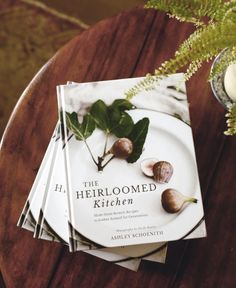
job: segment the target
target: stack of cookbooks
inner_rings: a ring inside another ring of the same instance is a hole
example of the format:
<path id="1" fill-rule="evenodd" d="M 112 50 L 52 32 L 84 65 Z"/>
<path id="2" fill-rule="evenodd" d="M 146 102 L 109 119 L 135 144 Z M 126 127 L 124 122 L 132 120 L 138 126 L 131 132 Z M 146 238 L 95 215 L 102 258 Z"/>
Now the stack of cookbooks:
<path id="1" fill-rule="evenodd" d="M 168 241 L 205 237 L 206 233 L 202 201 L 189 116 L 189 113 L 183 74 L 174 74 L 162 79 L 152 90 L 141 92 L 133 97 L 127 97 L 127 92 L 144 78 L 136 78 L 86 83 L 69 83 L 57 87 L 59 119 L 39 170 L 17 225 L 33 232 L 35 237 L 51 241 L 57 241 L 67 245 L 71 252 L 83 251 L 132 270 L 137 271 L 141 260 L 165 263 Z"/>

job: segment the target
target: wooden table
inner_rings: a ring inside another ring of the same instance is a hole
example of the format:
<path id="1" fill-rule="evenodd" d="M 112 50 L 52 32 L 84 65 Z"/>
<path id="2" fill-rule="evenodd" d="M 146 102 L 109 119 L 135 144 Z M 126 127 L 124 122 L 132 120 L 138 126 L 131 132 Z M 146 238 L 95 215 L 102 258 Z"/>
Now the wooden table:
<path id="1" fill-rule="evenodd" d="M 63 84 L 68 80 L 82 82 L 140 76 L 152 71 L 164 60 L 172 56 L 176 48 L 193 30 L 192 26 L 168 19 L 164 14 L 140 9 L 135 9 L 102 22 L 75 38 L 60 50 L 40 71 L 28 86 L 15 109 L 3 138 L 0 161 L 0 191 L 1 195 L 0 226 L 0 266 L 1 270 L 0 285 L 11 288 L 20 287 L 97 287 L 188 287 L 236 287 L 235 264 L 236 220 L 235 213 L 236 195 L 235 166 L 236 137 L 224 137 L 225 124 L 224 109 L 215 99 L 206 80 L 210 65 L 205 65 L 195 77 L 187 84 L 190 104 L 190 110 L 200 178 L 204 201 L 208 238 L 170 243 L 166 265 L 147 262 L 142 262 L 140 269 L 137 273 L 124 269 L 83 253 L 71 254 L 59 244 L 33 239 L 31 233 L 17 228 L 16 223 L 28 194 L 47 146 L 57 118 L 56 92 L 55 85 Z"/>

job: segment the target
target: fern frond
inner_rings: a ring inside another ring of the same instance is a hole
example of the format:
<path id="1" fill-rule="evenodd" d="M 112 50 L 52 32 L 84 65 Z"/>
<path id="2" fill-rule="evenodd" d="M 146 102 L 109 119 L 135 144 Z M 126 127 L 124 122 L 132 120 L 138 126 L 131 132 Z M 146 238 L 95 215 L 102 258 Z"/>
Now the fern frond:
<path id="1" fill-rule="evenodd" d="M 150 86 L 154 86 L 159 80 L 163 76 L 170 74 L 175 73 L 182 68 L 188 65 L 187 72 L 186 70 L 185 78 L 188 79 L 195 73 L 204 61 L 209 61 L 214 57 L 226 47 L 229 47 L 231 50 L 236 44 L 236 23 L 229 21 L 224 22 L 213 23 L 203 28 L 205 29 L 200 28 L 199 32 L 191 36 L 191 38 L 186 40 L 183 45 L 181 45 L 179 50 L 175 53 L 175 57 L 163 63 L 155 72 L 153 76 L 150 75 L 136 85 L 125 94 L 130 99 L 136 95 L 141 91 L 150 89 Z"/>
<path id="2" fill-rule="evenodd" d="M 204 60 L 196 60 L 192 62 L 191 62 L 188 67 L 186 72 L 185 73 L 185 81 L 188 81 L 198 70 L 202 65 L 203 61 Z"/>
<path id="3" fill-rule="evenodd" d="M 225 20 L 230 20 L 235 21 L 236 19 L 236 0 L 232 0 L 228 2 L 225 2 L 224 7 L 221 13 L 223 13 L 222 18 L 220 19 Z"/>
<path id="4" fill-rule="evenodd" d="M 235 135 L 236 133 L 236 103 L 234 103 L 231 108 L 230 108 L 228 113 L 226 115 L 227 119 L 228 118 L 226 122 L 228 127 L 228 130 L 223 133 L 226 135 Z"/>
<path id="5" fill-rule="evenodd" d="M 139 93 L 143 91 L 148 91 L 154 88 L 155 85 L 158 79 L 160 80 L 163 77 L 154 76 L 148 73 L 144 79 L 140 81 L 126 92 L 125 93 L 126 99 L 129 100 L 130 100 Z"/>
<path id="6" fill-rule="evenodd" d="M 191 43 L 197 39 L 197 38 L 202 36 L 200 36 L 202 32 L 203 30 L 204 32 L 205 27 L 204 25 L 204 27 L 200 27 L 197 29 L 185 40 L 184 41 L 180 46 L 177 52 L 175 53 L 181 53 L 186 50 L 191 48 Z M 213 24 L 208 24 L 211 25 L 215 25 Z"/>
<path id="7" fill-rule="evenodd" d="M 193 33 L 180 47 L 178 53 L 184 53 L 189 50 L 192 50 L 192 48 L 201 45 L 202 50 L 201 53 L 209 52 L 209 50 L 217 50 L 235 46 L 236 42 L 236 37 L 235 39 L 236 33 L 235 29 L 236 25 L 236 22 L 231 21 L 227 20 L 222 22 L 212 23 L 207 26 L 200 28 Z"/>
<path id="8" fill-rule="evenodd" d="M 129 100 L 142 91 L 152 89 L 159 81 L 162 77 L 176 72 L 182 68 L 187 67 L 185 74 L 185 80 L 188 80 L 201 66 L 204 61 L 208 61 L 219 54 L 224 48 L 225 51 L 220 61 L 216 63 L 209 76 L 210 79 L 223 72 L 229 64 L 236 63 L 236 0 L 153 0 L 149 0 L 145 7 L 152 8 L 167 12 L 172 17 L 174 17 L 181 21 L 191 22 L 198 26 L 197 30 L 193 33 L 181 44 L 174 57 L 164 62 L 159 68 L 155 70 L 154 75 L 149 74 L 132 88 L 125 93 Z M 234 103 L 226 115 L 228 129 L 224 135 L 232 135 L 236 134 L 236 103 Z"/>
<path id="9" fill-rule="evenodd" d="M 191 38 L 186 40 L 183 45 L 181 45 L 179 50 L 175 53 L 175 57 L 172 59 L 167 61 L 159 68 L 160 72 L 165 74 L 169 73 L 173 73 L 177 71 L 176 68 L 179 69 L 192 62 L 201 62 L 210 60 L 220 52 L 226 47 L 232 49 L 236 44 L 236 23 L 230 21 L 222 23 L 213 23 L 191 36 Z M 176 69 L 173 72 L 173 67 Z"/>
<path id="10" fill-rule="evenodd" d="M 201 18 L 205 16 L 212 20 L 218 20 L 225 16 L 225 11 L 227 8 L 225 5 L 225 1 L 221 0 L 149 0 L 145 6 L 147 8 L 152 8 L 166 12 L 173 16 L 179 20 L 193 23 L 197 25 L 203 25 L 204 23 Z M 232 4 L 228 8 L 229 9 L 235 3 L 230 3 Z"/>
<path id="11" fill-rule="evenodd" d="M 213 68 L 210 73 L 209 78 L 209 80 L 211 80 L 216 76 L 220 74 L 224 71 L 225 71 L 227 67 L 231 64 L 236 63 L 236 46 L 235 46 L 230 49 L 226 49 L 222 55 L 220 61 L 216 62 Z"/>

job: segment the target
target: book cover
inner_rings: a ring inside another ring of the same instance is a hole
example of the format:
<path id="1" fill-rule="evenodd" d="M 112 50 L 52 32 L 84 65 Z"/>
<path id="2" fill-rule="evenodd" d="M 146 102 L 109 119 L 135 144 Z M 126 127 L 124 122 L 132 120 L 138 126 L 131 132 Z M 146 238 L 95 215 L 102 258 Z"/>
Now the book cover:
<path id="1" fill-rule="evenodd" d="M 71 251 L 78 238 L 86 239 L 99 247 L 112 247 L 177 240 L 185 238 L 199 226 L 204 216 L 191 128 L 189 122 L 188 104 L 182 74 L 174 74 L 160 81 L 160 85 L 151 91 L 144 92 L 130 100 L 125 99 L 125 92 L 140 80 L 139 78 L 105 81 L 66 86 L 60 86 L 60 106 L 64 127 L 67 180 L 67 187 L 69 198 L 69 208 Z"/>

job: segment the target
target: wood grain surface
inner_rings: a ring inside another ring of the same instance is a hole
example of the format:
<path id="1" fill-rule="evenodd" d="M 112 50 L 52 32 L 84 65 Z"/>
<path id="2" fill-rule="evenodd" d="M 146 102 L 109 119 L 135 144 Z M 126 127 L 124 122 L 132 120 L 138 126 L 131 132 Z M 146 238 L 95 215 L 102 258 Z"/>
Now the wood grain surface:
<path id="1" fill-rule="evenodd" d="M 236 258 L 235 253 L 236 231 L 235 205 L 236 201 L 235 160 L 236 137 L 224 137 L 225 121 L 224 110 L 214 97 L 206 80 L 210 65 L 205 65 L 187 84 L 192 125 L 201 185 L 203 192 L 208 238 L 169 243 L 166 265 L 147 262 L 143 262 L 138 272 L 132 272 L 83 253 L 71 254 L 59 244 L 33 239 L 31 233 L 17 228 L 16 223 L 34 179 L 56 122 L 57 115 L 56 94 L 55 85 L 64 84 L 68 80 L 82 82 L 142 76 L 152 71 L 164 60 L 172 56 L 176 48 L 193 30 L 193 26 L 175 21 L 162 14 L 149 10 L 135 9 L 99 23 L 70 42 L 60 50 L 34 78 L 22 96 L 11 118 L 3 139 L 0 157 L 0 266 L 2 274 L 1 282 L 8 288 L 23 287 L 71 287 L 93 288 L 128 287 L 179 287 L 183 288 L 200 287 L 235 287 L 236 279 L 235 273 Z"/>

